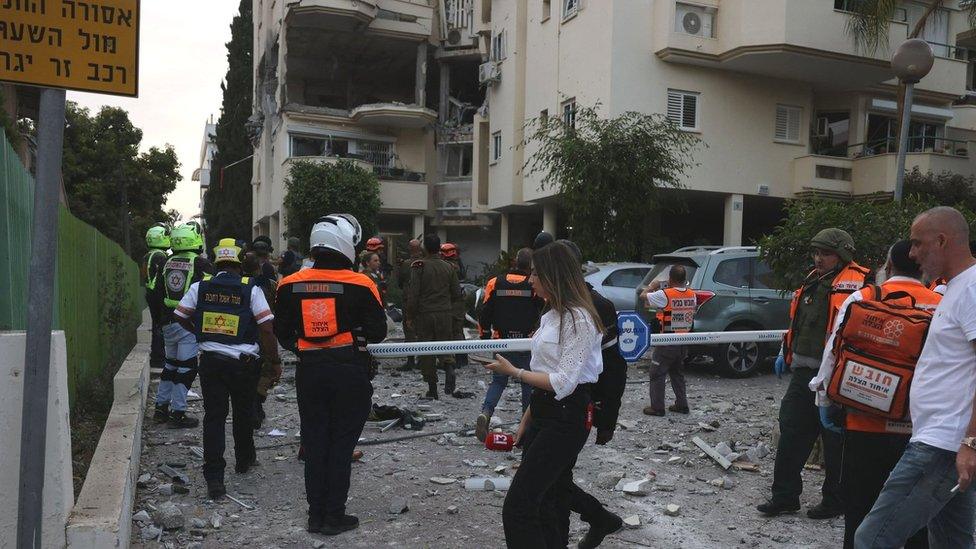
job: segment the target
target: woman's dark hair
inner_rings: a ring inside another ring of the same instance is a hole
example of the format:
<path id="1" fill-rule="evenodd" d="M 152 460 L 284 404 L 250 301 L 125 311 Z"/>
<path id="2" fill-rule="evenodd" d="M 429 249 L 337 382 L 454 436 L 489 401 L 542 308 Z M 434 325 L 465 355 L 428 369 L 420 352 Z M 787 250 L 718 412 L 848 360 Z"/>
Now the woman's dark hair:
<path id="1" fill-rule="evenodd" d="M 548 300 L 549 309 L 555 310 L 560 317 L 567 312 L 572 314 L 572 308 L 583 308 L 601 333 L 605 329 L 596 310 L 589 290 L 583 278 L 579 261 L 570 247 L 561 242 L 554 242 L 534 251 L 532 258 L 534 271 L 540 283 L 549 295 Z"/>

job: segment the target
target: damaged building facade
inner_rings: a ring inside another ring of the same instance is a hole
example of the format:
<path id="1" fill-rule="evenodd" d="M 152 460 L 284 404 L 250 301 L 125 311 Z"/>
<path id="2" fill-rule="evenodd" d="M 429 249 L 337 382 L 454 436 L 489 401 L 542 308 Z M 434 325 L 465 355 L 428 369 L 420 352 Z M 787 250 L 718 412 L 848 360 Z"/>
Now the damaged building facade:
<path id="1" fill-rule="evenodd" d="M 691 210 L 666 223 L 672 244 L 747 244 L 779 222 L 784 199 L 816 195 L 845 200 L 894 190 L 897 88 L 887 61 L 925 11 L 925 3 L 904 1 L 890 27 L 890 45 L 869 53 L 858 49 L 846 31 L 848 0 L 286 0 L 255 0 L 255 112 L 259 131 L 254 160 L 254 231 L 283 243 L 283 183 L 290 163 L 300 158 L 329 163 L 341 157 L 353 159 L 379 175 L 382 201 L 381 233 L 395 241 L 432 231 L 459 245 L 468 266 L 493 261 L 499 251 L 526 245 L 541 228 L 561 236 L 568 233 L 555 188 L 541 189 L 541 176 L 524 170 L 534 145 L 522 146 L 526 121 L 554 115 L 571 124 L 578 105 L 596 106 L 603 117 L 634 111 L 663 114 L 708 145 L 697 150 L 681 191 Z M 976 136 L 975 76 L 976 38 L 957 0 L 949 0 L 929 18 L 922 34 L 937 55 L 933 70 L 916 88 L 907 166 L 933 172 L 976 173 L 972 151 Z"/>

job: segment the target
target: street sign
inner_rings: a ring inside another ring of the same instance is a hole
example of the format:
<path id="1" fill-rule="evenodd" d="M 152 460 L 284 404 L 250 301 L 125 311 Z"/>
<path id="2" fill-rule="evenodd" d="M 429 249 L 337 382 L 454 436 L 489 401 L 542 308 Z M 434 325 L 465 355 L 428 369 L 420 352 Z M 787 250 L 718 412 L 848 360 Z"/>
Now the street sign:
<path id="1" fill-rule="evenodd" d="M 635 362 L 641 358 L 650 346 L 650 332 L 649 327 L 642 317 L 636 311 L 623 311 L 618 313 L 617 319 L 619 335 L 618 339 L 621 356 L 628 362 Z"/>
<path id="2" fill-rule="evenodd" d="M 136 97 L 138 92 L 139 0 L 0 0 L 0 81 L 40 86 Z"/>

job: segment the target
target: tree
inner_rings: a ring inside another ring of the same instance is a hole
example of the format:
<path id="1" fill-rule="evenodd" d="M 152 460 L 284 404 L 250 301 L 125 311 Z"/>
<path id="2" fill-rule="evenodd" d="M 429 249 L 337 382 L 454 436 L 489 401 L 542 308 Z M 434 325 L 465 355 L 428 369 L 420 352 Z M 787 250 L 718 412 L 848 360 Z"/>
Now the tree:
<path id="1" fill-rule="evenodd" d="M 597 260 L 639 259 L 647 221 L 666 199 L 660 190 L 680 188 L 683 175 L 693 166 L 692 153 L 701 141 L 693 134 L 682 131 L 663 115 L 628 112 L 611 119 L 601 118 L 594 107 L 577 107 L 572 127 L 557 118 L 535 118 L 527 124 L 527 142 L 539 146 L 524 166 L 529 172 L 543 174 L 542 188 L 558 188 L 560 203 L 569 215 L 572 237 L 587 257 Z"/>
<path id="2" fill-rule="evenodd" d="M 320 164 L 307 161 L 299 161 L 292 164 L 285 185 L 284 207 L 287 214 L 288 234 L 299 235 L 301 241 L 306 242 L 312 226 L 319 217 L 333 213 L 349 213 L 356 217 L 361 226 L 363 235 L 376 234 L 377 220 L 381 205 L 379 183 L 375 174 L 360 167 L 351 161 L 341 160 L 334 164 Z"/>
<path id="3" fill-rule="evenodd" d="M 219 239 L 230 237 L 250 241 L 252 234 L 252 165 L 250 161 L 239 162 L 254 153 L 247 135 L 245 123 L 252 113 L 253 79 L 253 47 L 252 0 L 241 0 L 238 14 L 231 23 L 231 40 L 227 44 L 228 71 L 221 87 L 223 94 L 221 113 L 216 126 L 215 142 L 217 150 L 212 163 L 210 186 L 206 196 L 203 209 L 209 248 Z M 275 238 L 281 235 L 271 235 Z"/>
<path id="4" fill-rule="evenodd" d="M 964 205 L 968 210 L 976 211 L 976 177 L 965 176 L 947 171 L 936 174 L 931 172 L 923 173 L 916 167 L 906 174 L 904 190 L 905 196 L 914 195 L 933 200 L 939 204 L 952 205 Z"/>
<path id="5" fill-rule="evenodd" d="M 62 174 L 69 207 L 72 213 L 118 243 L 134 258 L 140 258 L 146 249 L 143 237 L 148 227 L 157 222 L 169 220 L 162 208 L 166 195 L 175 189 L 176 184 L 180 179 L 178 159 L 172 145 L 167 145 L 163 148 L 152 147 L 146 153 L 138 153 L 142 138 L 142 131 L 133 125 L 124 109 L 104 106 L 95 117 L 88 111 L 69 101 L 66 107 L 66 120 Z"/>

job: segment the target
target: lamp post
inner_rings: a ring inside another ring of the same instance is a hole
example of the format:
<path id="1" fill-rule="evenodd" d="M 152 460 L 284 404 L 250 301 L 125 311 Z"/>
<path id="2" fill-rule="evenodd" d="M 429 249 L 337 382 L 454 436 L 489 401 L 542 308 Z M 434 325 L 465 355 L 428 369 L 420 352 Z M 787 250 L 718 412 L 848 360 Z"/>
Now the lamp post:
<path id="1" fill-rule="evenodd" d="M 910 39 L 900 45 L 893 56 L 891 62 L 891 66 L 896 76 L 905 86 L 905 97 L 901 123 L 899 130 L 899 143 L 897 157 L 896 181 L 894 191 L 894 201 L 901 201 L 903 190 L 906 156 L 908 145 L 908 136 L 913 99 L 914 85 L 928 74 L 934 63 L 934 55 L 932 49 L 926 41 L 919 39 Z"/>

